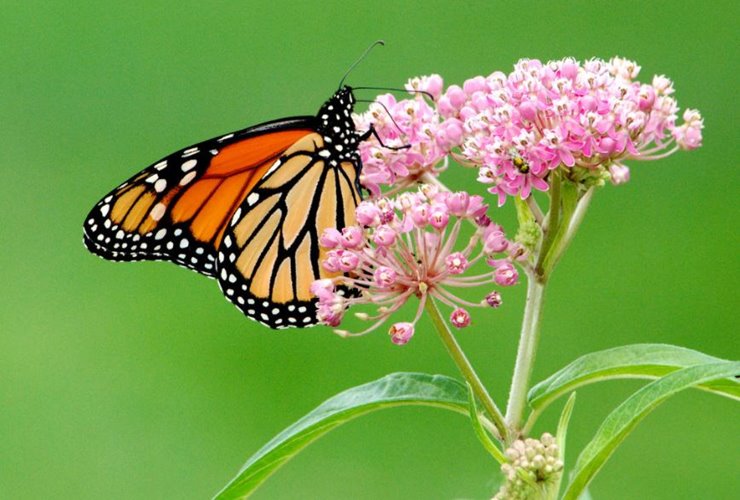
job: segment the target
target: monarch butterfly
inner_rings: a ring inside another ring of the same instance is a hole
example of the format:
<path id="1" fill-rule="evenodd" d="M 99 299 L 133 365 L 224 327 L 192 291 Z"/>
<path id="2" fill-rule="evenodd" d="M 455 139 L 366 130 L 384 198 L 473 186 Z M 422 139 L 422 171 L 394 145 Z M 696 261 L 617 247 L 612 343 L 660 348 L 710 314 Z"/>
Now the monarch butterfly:
<path id="1" fill-rule="evenodd" d="M 320 266 L 324 251 L 319 245 L 319 237 L 326 227 L 341 228 L 355 223 L 355 209 L 361 199 L 359 179 L 361 164 L 357 149 L 359 144 L 373 133 L 373 128 L 361 135 L 355 128 L 351 115 L 356 101 L 351 87 L 340 85 L 340 89 L 321 106 L 317 115 L 288 118 L 267 122 L 202 142 L 176 152 L 149 166 L 113 190 L 94 206 L 84 223 L 84 243 L 88 250 L 103 258 L 117 261 L 162 260 L 170 261 L 217 280 L 225 297 L 247 316 L 272 328 L 305 327 L 317 324 L 315 302 L 308 291 L 312 280 L 334 276 Z"/>

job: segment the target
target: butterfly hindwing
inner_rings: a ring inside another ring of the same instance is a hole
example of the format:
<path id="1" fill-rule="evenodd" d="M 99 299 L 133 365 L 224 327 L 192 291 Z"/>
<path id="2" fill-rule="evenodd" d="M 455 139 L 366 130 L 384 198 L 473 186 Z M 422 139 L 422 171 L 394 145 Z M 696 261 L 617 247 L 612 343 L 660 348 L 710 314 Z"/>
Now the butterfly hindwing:
<path id="1" fill-rule="evenodd" d="M 249 317 L 274 328 L 311 326 L 317 322 L 315 302 L 308 291 L 312 280 L 335 276 L 319 266 L 324 253 L 318 241 L 323 229 L 354 224 L 354 211 L 361 198 L 356 187 L 360 164 L 352 159 L 338 161 L 329 155 L 324 138 L 317 133 L 304 138 L 282 156 L 239 207 L 226 231 L 218 255 L 219 283 L 226 297 Z"/>

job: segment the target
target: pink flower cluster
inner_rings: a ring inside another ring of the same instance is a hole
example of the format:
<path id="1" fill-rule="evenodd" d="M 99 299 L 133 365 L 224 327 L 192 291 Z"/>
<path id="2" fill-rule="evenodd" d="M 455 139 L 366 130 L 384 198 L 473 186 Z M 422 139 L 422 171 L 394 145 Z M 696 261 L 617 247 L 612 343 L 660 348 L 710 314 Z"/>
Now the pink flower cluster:
<path id="1" fill-rule="evenodd" d="M 548 173 L 558 168 L 575 180 L 590 175 L 610 178 L 615 185 L 629 181 L 629 169 L 622 163 L 627 160 L 652 160 L 665 157 L 680 149 L 691 150 L 701 146 L 703 122 L 698 111 L 689 109 L 683 113 L 684 124 L 676 125 L 678 109 L 672 82 L 664 76 L 655 76 L 650 84 L 636 81 L 640 68 L 635 62 L 616 57 L 608 61 L 593 58 L 582 64 L 571 58 L 545 63 L 532 59 L 520 60 L 509 75 L 498 71 L 486 77 L 480 76 L 466 80 L 462 86 L 451 85 L 442 94 L 442 79 L 437 75 L 409 80 L 406 88 L 427 91 L 434 99 L 434 108 L 419 94 L 412 100 L 396 101 L 390 94 L 378 97 L 386 108 L 376 105 L 367 113 L 356 118 L 360 127 L 367 128 L 373 122 L 384 143 L 396 146 L 410 145 L 409 150 L 390 151 L 374 140 L 360 146 L 365 172 L 364 182 L 377 194 L 379 184 L 408 185 L 425 172 L 437 174 L 437 165 L 448 153 L 462 164 L 479 167 L 478 180 L 489 186 L 488 190 L 497 196 L 500 206 L 509 195 L 527 198 L 533 189 L 544 191 L 548 190 Z"/>
<path id="2" fill-rule="evenodd" d="M 363 166 L 361 181 L 376 197 L 380 194 L 380 185 L 393 186 L 395 192 L 418 182 L 425 174 L 438 175 L 446 166 L 440 162 L 449 153 L 437 139 L 435 135 L 440 123 L 440 117 L 432 105 L 424 98 L 424 94 L 418 92 L 414 98 L 397 101 L 392 94 L 379 95 L 365 114 L 353 115 L 357 130 L 369 130 L 372 125 L 382 140 L 382 145 L 374 136 L 360 143 L 359 150 Z M 439 74 L 411 80 L 407 86 L 410 91 L 423 91 L 436 98 L 440 96 L 442 89 L 442 80 Z M 404 149 L 393 150 L 388 147 Z"/>
<path id="3" fill-rule="evenodd" d="M 477 77 L 466 81 L 463 87 L 451 86 L 440 99 L 437 109 L 449 120 L 459 120 L 464 130 L 461 145 L 462 156 L 480 167 L 479 180 L 490 186 L 489 191 L 497 195 L 501 205 L 508 194 L 528 197 L 532 189 L 547 190 L 546 174 L 557 168 L 609 169 L 614 184 L 626 182 L 630 174 L 621 161 L 629 159 L 657 159 L 672 153 L 679 148 L 692 149 L 701 145 L 702 120 L 697 111 L 688 110 L 686 124 L 676 127 L 677 107 L 671 82 L 663 76 L 654 77 L 652 84 L 643 84 L 635 80 L 641 68 L 634 62 L 615 57 L 608 62 L 597 59 L 588 60 L 582 65 L 570 58 L 544 64 L 537 60 L 520 60 L 510 75 L 496 72 L 487 77 Z M 667 150 L 675 140 L 676 147 Z"/>
<path id="4" fill-rule="evenodd" d="M 384 198 L 363 202 L 357 207 L 356 216 L 359 225 L 347 227 L 341 230 L 329 229 L 322 234 L 320 242 L 328 251 L 322 265 L 327 271 L 344 273 L 337 278 L 316 280 L 310 289 L 318 299 L 318 316 L 325 325 L 338 327 L 349 305 L 370 304 L 377 308 L 375 315 L 357 313 L 358 318 L 373 321 L 373 325 L 360 333 L 352 334 L 343 330 L 336 331 L 343 335 L 362 335 L 377 328 L 414 296 L 420 299 L 416 315 L 411 322 L 395 322 L 388 333 L 395 344 L 405 344 L 414 335 L 414 327 L 424 308 L 427 298 L 431 296 L 453 309 L 449 320 L 454 327 L 463 328 L 471 323 L 470 307 L 498 307 L 502 304 L 499 292 L 491 289 L 493 285 L 510 286 L 518 283 L 518 273 L 512 261 L 527 258 L 522 247 L 507 240 L 500 226 L 490 221 L 486 214 L 487 208 L 480 196 L 472 196 L 465 192 L 450 193 L 438 190 L 434 185 L 425 185 L 416 192 L 406 192 L 392 199 Z M 489 287 L 490 293 L 479 303 L 471 303 L 453 294 L 451 288 L 479 287 Z M 462 227 L 465 220 L 473 222 L 477 230 L 470 238 L 461 238 Z M 470 275 L 470 267 L 482 260 L 488 264 L 487 271 Z M 349 289 L 361 293 L 345 293 Z"/>

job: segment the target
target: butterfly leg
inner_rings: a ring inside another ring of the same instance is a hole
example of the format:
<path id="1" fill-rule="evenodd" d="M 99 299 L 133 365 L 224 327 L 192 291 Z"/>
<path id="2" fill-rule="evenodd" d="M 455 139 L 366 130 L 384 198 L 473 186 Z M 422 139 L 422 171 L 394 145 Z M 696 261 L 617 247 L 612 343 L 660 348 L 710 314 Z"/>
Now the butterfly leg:
<path id="1" fill-rule="evenodd" d="M 375 137 L 378 141 L 382 147 L 392 150 L 396 151 L 410 148 L 412 146 L 409 144 L 397 147 L 387 146 L 382 140 L 373 126 L 371 125 L 369 130 L 364 133 L 360 136 L 360 141 L 365 141 L 371 136 Z"/>

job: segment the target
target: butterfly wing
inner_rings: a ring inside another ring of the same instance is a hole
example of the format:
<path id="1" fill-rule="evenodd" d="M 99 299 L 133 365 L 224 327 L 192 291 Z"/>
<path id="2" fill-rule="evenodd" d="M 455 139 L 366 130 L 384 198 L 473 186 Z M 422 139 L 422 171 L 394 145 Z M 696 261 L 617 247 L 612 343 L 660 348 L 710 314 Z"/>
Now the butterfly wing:
<path id="1" fill-rule="evenodd" d="M 322 135 L 315 133 L 304 137 L 289 149 L 272 165 L 235 212 L 226 230 L 218 253 L 219 283 L 226 297 L 248 316 L 272 328 L 311 326 L 317 322 L 315 303 L 308 290 L 313 280 L 335 276 L 319 266 L 325 251 L 320 246 L 318 240 L 324 229 L 331 227 L 341 228 L 355 223 L 355 209 L 360 200 L 358 177 L 360 170 L 359 159 L 345 158 L 341 161 L 330 160 Z"/>
<path id="2" fill-rule="evenodd" d="M 203 142 L 174 153 L 148 167 L 109 193 L 91 211 L 84 224 L 84 243 L 90 251 L 106 259 L 122 261 L 149 260 L 168 260 L 211 277 L 216 275 L 216 255 L 226 227 L 236 209 L 251 192 L 278 158 L 295 143 L 315 132 L 315 117 L 298 117 L 265 123 Z"/>

